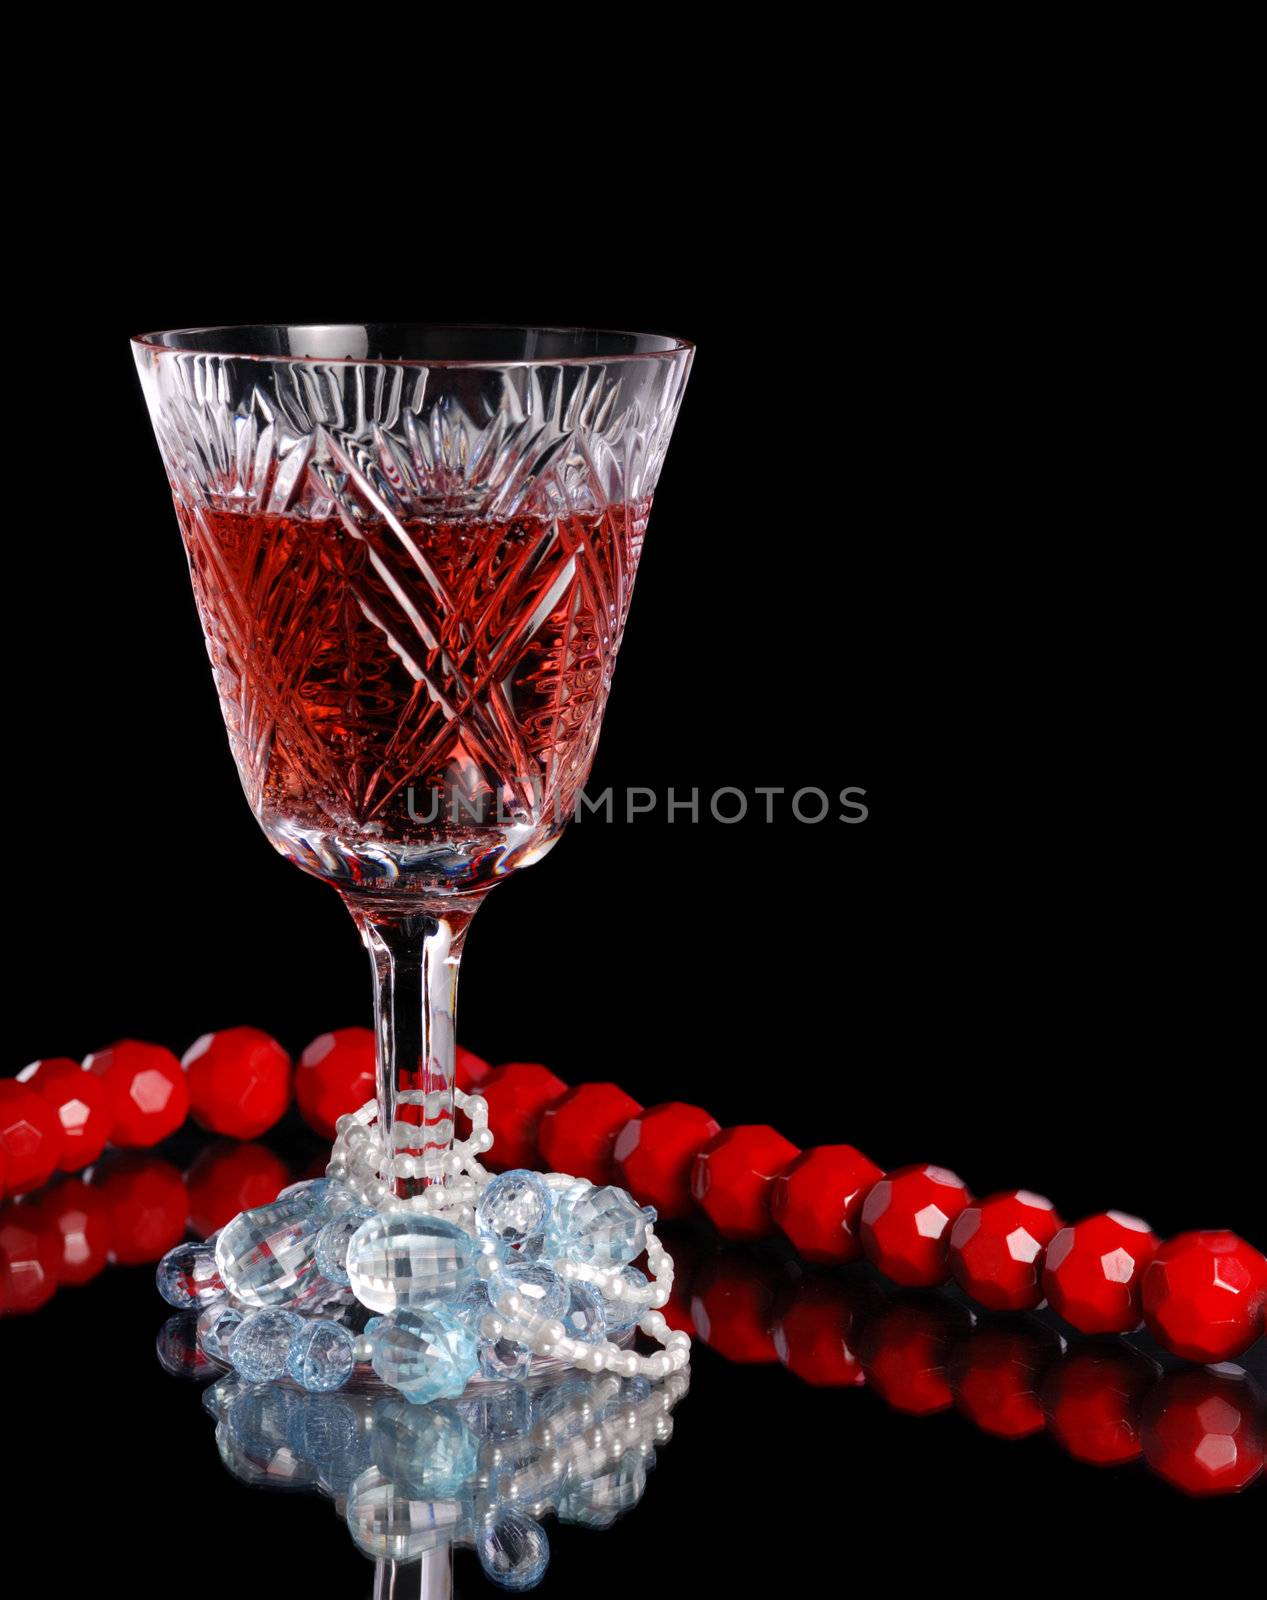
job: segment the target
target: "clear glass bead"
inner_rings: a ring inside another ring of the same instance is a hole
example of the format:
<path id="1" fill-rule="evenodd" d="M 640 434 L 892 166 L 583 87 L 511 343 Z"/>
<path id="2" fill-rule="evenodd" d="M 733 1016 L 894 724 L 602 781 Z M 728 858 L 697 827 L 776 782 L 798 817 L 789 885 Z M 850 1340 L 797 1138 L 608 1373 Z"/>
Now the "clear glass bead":
<path id="1" fill-rule="evenodd" d="M 300 1195 L 238 1214 L 221 1232 L 216 1243 L 215 1257 L 218 1271 L 229 1293 L 245 1304 L 259 1308 L 289 1304 L 300 1296 L 311 1279 L 317 1276 L 315 1250 L 317 1237 L 327 1218 Z"/>
<path id="2" fill-rule="evenodd" d="M 470 1235 L 448 1220 L 413 1213 L 397 1212 L 364 1221 L 351 1238 L 346 1251 L 346 1270 L 352 1290 L 363 1305 L 384 1314 L 436 1300 L 456 1297 L 474 1278 L 478 1247 Z"/>
<path id="3" fill-rule="evenodd" d="M 608 1332 L 612 1334 L 629 1330 L 638 1322 L 648 1309 L 650 1303 L 651 1285 L 645 1273 L 633 1266 L 625 1266 L 620 1274 L 626 1290 L 619 1300 L 599 1292 L 604 1310 Z"/>
<path id="4" fill-rule="evenodd" d="M 349 1186 L 337 1180 L 326 1178 L 300 1180 L 279 1192 L 278 1200 L 293 1199 L 301 1200 L 314 1209 L 326 1213 L 327 1217 L 337 1215 L 359 1203 L 355 1194 Z"/>
<path id="5" fill-rule="evenodd" d="M 371 1559 L 404 1563 L 416 1560 L 439 1545 L 451 1543 L 460 1529 L 461 1506 L 452 1500 L 420 1500 L 397 1488 L 377 1467 L 370 1466 L 353 1481 L 347 1492 L 346 1520 L 354 1542 Z"/>
<path id="6" fill-rule="evenodd" d="M 237 1372 L 250 1383 L 266 1383 L 284 1376 L 291 1343 L 303 1327 L 303 1318 L 279 1307 L 254 1312 L 244 1318 L 228 1341 L 228 1357 Z"/>
<path id="7" fill-rule="evenodd" d="M 182 1310 L 203 1306 L 226 1295 L 226 1288 L 217 1267 L 214 1250 L 203 1243 L 190 1241 L 175 1246 L 162 1257 L 156 1268 L 156 1283 L 160 1294 L 167 1303 Z"/>
<path id="8" fill-rule="evenodd" d="M 549 1544 L 546 1534 L 540 1525 L 513 1507 L 506 1506 L 498 1509 L 491 1519 L 477 1531 L 476 1550 L 480 1564 L 489 1579 L 504 1589 L 519 1593 L 536 1587 L 543 1579 L 549 1560 Z"/>
<path id="9" fill-rule="evenodd" d="M 318 1270 L 327 1281 L 345 1287 L 350 1286 L 346 1266 L 347 1249 L 351 1239 L 362 1223 L 375 1215 L 373 1209 L 359 1204 L 344 1210 L 326 1222 L 316 1240 L 316 1258 Z"/>
<path id="10" fill-rule="evenodd" d="M 561 1320 L 568 1335 L 588 1343 L 599 1343 L 606 1337 L 608 1328 L 603 1299 L 589 1286 L 578 1282 L 570 1285 L 569 1305 Z"/>
<path id="11" fill-rule="evenodd" d="M 528 1314 L 548 1319 L 561 1318 L 568 1307 L 568 1287 L 547 1263 L 511 1260 L 500 1265 L 489 1280 L 489 1296 L 495 1302 L 508 1293 L 517 1293 L 525 1303 Z"/>
<path id="12" fill-rule="evenodd" d="M 286 1359 L 286 1371 L 302 1388 L 315 1393 L 324 1393 L 343 1388 L 355 1368 L 353 1337 L 346 1328 L 335 1322 L 323 1319 L 306 1321 L 291 1342 Z"/>
<path id="13" fill-rule="evenodd" d="M 631 1262 L 646 1248 L 646 1228 L 656 1215 L 652 1209 L 640 1207 L 625 1190 L 612 1186 L 566 1191 L 557 1199 L 551 1232 L 552 1253 L 578 1263 L 607 1268 Z"/>
<path id="14" fill-rule="evenodd" d="M 480 1337 L 477 1348 L 480 1372 L 489 1379 L 519 1381 L 527 1376 L 531 1365 L 532 1352 L 529 1347 L 513 1339 L 504 1337 L 493 1339 Z"/>
<path id="15" fill-rule="evenodd" d="M 416 1404 L 460 1395 L 478 1366 L 475 1336 L 446 1308 L 436 1305 L 424 1308 L 404 1309 L 390 1315 L 373 1331 L 372 1365 L 378 1377 Z"/>
<path id="16" fill-rule="evenodd" d="M 386 1399 L 374 1407 L 372 1438 L 373 1463 L 400 1488 L 419 1498 L 453 1498 L 461 1495 L 476 1474 L 479 1442 L 453 1404 L 442 1400 L 421 1408 L 404 1400 Z"/>
<path id="17" fill-rule="evenodd" d="M 477 1208 L 477 1223 L 480 1233 L 505 1245 L 518 1248 L 530 1247 L 544 1238 L 552 1207 L 552 1195 L 539 1175 L 526 1169 L 513 1169 L 492 1179 L 482 1193 Z"/>

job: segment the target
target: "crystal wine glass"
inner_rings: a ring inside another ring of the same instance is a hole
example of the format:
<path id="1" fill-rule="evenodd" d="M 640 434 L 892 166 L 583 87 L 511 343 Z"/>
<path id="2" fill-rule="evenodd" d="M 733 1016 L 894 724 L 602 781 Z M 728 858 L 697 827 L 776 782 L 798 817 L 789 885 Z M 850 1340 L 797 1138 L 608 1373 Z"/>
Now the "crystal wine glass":
<path id="1" fill-rule="evenodd" d="M 488 888 L 511 871 L 540 859 L 557 839 L 590 770 L 653 494 L 692 362 L 692 346 L 667 336 L 576 329 L 375 324 L 199 328 L 141 335 L 133 353 L 171 487 L 231 747 L 252 812 L 281 854 L 338 889 L 358 926 L 374 967 L 379 1130 L 393 1130 L 390 1184 L 404 1198 L 445 1177 L 453 1129 L 456 988 L 464 935 Z"/>

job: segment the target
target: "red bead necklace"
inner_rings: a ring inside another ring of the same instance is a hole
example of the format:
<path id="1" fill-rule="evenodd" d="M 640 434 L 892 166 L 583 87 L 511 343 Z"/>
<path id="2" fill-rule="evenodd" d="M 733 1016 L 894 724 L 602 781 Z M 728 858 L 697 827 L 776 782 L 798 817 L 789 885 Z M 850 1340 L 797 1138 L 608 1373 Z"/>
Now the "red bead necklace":
<path id="1" fill-rule="evenodd" d="M 849 1144 L 799 1150 L 768 1124 L 723 1128 L 702 1108 L 675 1101 L 645 1109 L 614 1083 L 590 1083 L 572 1089 L 540 1063 L 493 1066 L 459 1048 L 457 1084 L 485 1095 L 496 1142 L 488 1164 L 499 1171 L 538 1163 L 601 1183 L 618 1180 L 668 1220 L 702 1210 L 725 1240 L 748 1241 L 780 1231 L 807 1261 L 832 1265 L 865 1257 L 900 1286 L 930 1287 L 952 1280 L 989 1310 L 1026 1311 L 1046 1301 L 1072 1326 L 1085 1333 L 1124 1333 L 1144 1324 L 1163 1347 L 1194 1362 L 1221 1362 L 1242 1354 L 1263 1332 L 1267 1306 L 1267 1257 L 1225 1229 L 1185 1232 L 1163 1243 L 1139 1219 L 1111 1210 L 1066 1226 L 1048 1199 L 1020 1189 L 975 1200 L 957 1174 L 933 1165 L 906 1166 L 887 1174 Z M 255 1140 L 281 1119 L 293 1095 L 307 1124 L 332 1139 L 335 1121 L 374 1094 L 374 1039 L 369 1029 L 349 1028 L 321 1035 L 305 1048 L 294 1071 L 283 1047 L 260 1029 L 240 1027 L 202 1036 L 180 1059 L 163 1046 L 125 1039 L 84 1059 L 45 1058 L 0 1084 L 0 1193 L 18 1194 L 42 1186 L 56 1171 L 77 1172 L 96 1160 L 108 1142 L 127 1149 L 151 1148 L 176 1131 L 188 1115 L 211 1133 Z"/>

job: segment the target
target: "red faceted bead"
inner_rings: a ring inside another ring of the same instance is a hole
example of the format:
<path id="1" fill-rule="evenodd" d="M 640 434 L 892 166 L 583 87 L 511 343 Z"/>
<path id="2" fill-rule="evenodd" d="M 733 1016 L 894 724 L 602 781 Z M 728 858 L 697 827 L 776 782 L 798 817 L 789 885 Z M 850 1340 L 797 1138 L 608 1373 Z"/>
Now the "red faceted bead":
<path id="1" fill-rule="evenodd" d="M 204 1238 L 222 1227 L 241 1211 L 253 1209 L 271 1202 L 292 1180 L 288 1166 L 265 1145 L 224 1141 L 212 1144 L 200 1152 L 185 1176 L 188 1198 L 189 1225 Z M 321 1174 L 328 1159 L 327 1152 L 321 1161 Z"/>
<path id="2" fill-rule="evenodd" d="M 855 1387 L 865 1384 L 864 1370 L 855 1348 L 855 1329 L 860 1329 L 875 1303 L 865 1284 L 844 1284 L 831 1277 L 811 1276 L 797 1285 L 775 1322 L 773 1334 L 775 1348 L 780 1362 L 804 1381 L 816 1386 Z"/>
<path id="3" fill-rule="evenodd" d="M 571 1089 L 543 1112 L 538 1134 L 538 1146 L 546 1166 L 552 1170 L 587 1179 L 599 1186 L 613 1182 L 612 1151 L 617 1133 L 644 1108 L 615 1083 L 588 1083 Z"/>
<path id="4" fill-rule="evenodd" d="M 376 1094 L 375 1038 L 371 1029 L 352 1026 L 319 1035 L 302 1051 L 295 1074 L 294 1087 L 296 1103 L 305 1122 L 324 1139 L 334 1140 L 338 1116 L 355 1112 Z"/>
<path id="5" fill-rule="evenodd" d="M 1264 1418 L 1261 1402 L 1245 1374 L 1205 1369 L 1173 1371 L 1165 1376 L 1144 1401 L 1141 1435 L 1144 1458 L 1150 1467 L 1178 1489 L 1197 1497 L 1242 1491 L 1262 1473 L 1264 1462 Z"/>
<path id="6" fill-rule="evenodd" d="M 680 1219 L 693 1213 L 690 1180 L 694 1158 L 699 1149 L 720 1132 L 720 1125 L 707 1111 L 697 1106 L 671 1100 L 649 1108 L 626 1124 L 617 1136 L 613 1148 L 613 1163 L 622 1182 L 641 1203 L 653 1205 L 661 1219 Z"/>
<path id="7" fill-rule="evenodd" d="M 39 1204 L 10 1204 L 0 1206 L 0 1314 L 25 1314 L 36 1310 L 52 1298 L 57 1288 L 58 1240 Z"/>
<path id="8" fill-rule="evenodd" d="M 860 1237 L 868 1259 L 891 1279 L 906 1286 L 931 1286 L 942 1283 L 948 1275 L 947 1248 L 951 1226 L 972 1199 L 962 1180 L 944 1167 L 920 1165 L 901 1168 L 876 1183 L 867 1195 L 861 1211 Z"/>
<path id="9" fill-rule="evenodd" d="M 1112 1211 L 1091 1216 L 1058 1232 L 1047 1247 L 1041 1277 L 1041 1291 L 1055 1311 L 1076 1328 L 1085 1333 L 1129 1332 L 1140 1324 L 1140 1276 L 1158 1248 L 1159 1241 L 1144 1222 L 1124 1213 Z"/>
<path id="10" fill-rule="evenodd" d="M 467 1093 L 477 1091 L 493 1071 L 493 1067 L 481 1057 L 459 1045 L 455 1051 L 455 1082 L 457 1087 Z"/>
<path id="11" fill-rule="evenodd" d="M 7 1171 L 6 1184 L 8 1193 L 22 1193 L 39 1187 L 48 1181 L 57 1166 L 62 1146 L 62 1130 L 57 1115 L 44 1097 L 28 1084 L 7 1078 L 0 1080 L 0 1148 L 4 1154 Z"/>
<path id="12" fill-rule="evenodd" d="M 130 1153 L 120 1154 L 94 1170 L 92 1185 L 99 1189 L 107 1207 L 114 1258 L 124 1266 L 154 1262 L 186 1235 L 187 1193 L 179 1171 L 168 1162 L 154 1155 Z"/>
<path id="13" fill-rule="evenodd" d="M 771 1232 L 770 1201 L 775 1180 L 800 1153 L 799 1149 L 769 1125 L 741 1125 L 721 1131 L 695 1155 L 691 1175 L 691 1194 L 724 1238 L 735 1242 L 760 1239 Z"/>
<path id="14" fill-rule="evenodd" d="M 850 1144 L 819 1146 L 806 1151 L 775 1179 L 771 1200 L 771 1217 L 805 1261 L 826 1264 L 845 1263 L 859 1258 L 862 1253 L 858 1230 L 863 1203 L 870 1188 L 884 1176 L 883 1170 Z"/>
<path id="15" fill-rule="evenodd" d="M 1060 1352 L 1059 1342 L 1028 1325 L 1002 1327 L 986 1322 L 956 1345 L 948 1363 L 948 1376 L 958 1410 L 986 1433 L 1009 1439 L 1023 1438 L 1042 1431 L 1047 1423 L 1038 1392 L 1040 1377 Z"/>
<path id="16" fill-rule="evenodd" d="M 1123 1464 L 1140 1456 L 1139 1422 L 1142 1399 L 1159 1377 L 1157 1366 L 1123 1344 L 1090 1346 L 1074 1350 L 1051 1368 L 1042 1385 L 1042 1396 L 1050 1433 L 1071 1456 L 1090 1465 L 1108 1466 Z"/>
<path id="17" fill-rule="evenodd" d="M 186 1071 L 193 1117 L 205 1130 L 224 1136 L 247 1140 L 257 1138 L 274 1126 L 289 1106 L 291 1090 L 291 1059 L 281 1045 L 264 1031 L 246 1025 L 202 1035 L 186 1052 L 181 1062 Z"/>
<path id="18" fill-rule="evenodd" d="M 865 1325 L 860 1340 L 860 1353 L 868 1384 L 894 1409 L 913 1415 L 929 1415 L 949 1408 L 955 1399 L 947 1376 L 947 1364 L 952 1344 L 972 1326 L 966 1310 L 940 1297 L 894 1295 Z"/>
<path id="19" fill-rule="evenodd" d="M 480 1092 L 488 1102 L 490 1130 L 494 1133 L 495 1144 L 484 1158 L 485 1165 L 496 1172 L 524 1168 L 535 1168 L 538 1164 L 537 1137 L 543 1112 L 567 1091 L 567 1085 L 540 1063 L 513 1062 L 498 1066 L 481 1087 Z"/>
<path id="20" fill-rule="evenodd" d="M 59 1285 L 78 1286 L 88 1282 L 102 1271 L 107 1264 L 111 1247 L 111 1233 L 108 1207 L 100 1192 L 76 1176 L 56 1184 L 39 1197 L 39 1211 L 59 1249 L 57 1273 Z"/>
<path id="21" fill-rule="evenodd" d="M 1230 1360 L 1245 1351 L 1262 1334 L 1267 1303 L 1267 1258 L 1229 1230 L 1183 1232 L 1160 1247 L 1142 1274 L 1143 1316 L 1152 1335 L 1172 1353 L 1204 1364 Z"/>
<path id="22" fill-rule="evenodd" d="M 742 1364 L 770 1363 L 779 1359 L 772 1332 L 776 1287 L 756 1265 L 738 1256 L 726 1254 L 715 1258 L 702 1272 L 690 1303 L 691 1316 L 700 1339 L 729 1361 Z"/>
<path id="23" fill-rule="evenodd" d="M 181 1063 L 166 1047 L 127 1038 L 87 1057 L 83 1067 L 103 1080 L 110 1093 L 114 1116 L 111 1141 L 124 1148 L 150 1148 L 172 1134 L 184 1123 L 189 1109 L 189 1090 Z"/>
<path id="24" fill-rule="evenodd" d="M 954 1222 L 949 1236 L 948 1259 L 952 1275 L 964 1291 L 986 1308 L 999 1311 L 1024 1310 L 1038 1306 L 1043 1298 L 1040 1281 L 1043 1250 L 1064 1224 L 1048 1199 L 1027 1190 L 999 1193 L 964 1209 Z"/>
<path id="25" fill-rule="evenodd" d="M 100 1078 L 84 1070 L 79 1062 L 68 1058 L 47 1058 L 30 1063 L 17 1077 L 42 1096 L 57 1116 L 61 1131 L 58 1166 L 64 1172 L 77 1172 L 97 1159 L 111 1136 L 113 1121 L 113 1104 L 109 1088 Z"/>

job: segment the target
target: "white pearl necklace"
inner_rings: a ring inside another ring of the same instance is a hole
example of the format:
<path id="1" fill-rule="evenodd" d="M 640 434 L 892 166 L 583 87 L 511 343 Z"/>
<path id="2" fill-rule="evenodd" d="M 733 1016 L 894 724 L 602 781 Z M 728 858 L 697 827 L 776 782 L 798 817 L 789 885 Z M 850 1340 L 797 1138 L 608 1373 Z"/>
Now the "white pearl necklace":
<path id="1" fill-rule="evenodd" d="M 481 1251 L 475 1270 L 487 1283 L 501 1265 L 494 1244 L 478 1235 L 475 1210 L 482 1192 L 493 1176 L 478 1160 L 494 1143 L 485 1097 L 454 1089 L 454 1103 L 471 1121 L 472 1131 L 467 1140 L 455 1140 L 447 1150 L 422 1156 L 389 1156 L 377 1127 L 377 1103 L 370 1100 L 354 1113 L 339 1117 L 327 1177 L 347 1186 L 361 1202 L 379 1211 L 413 1211 L 445 1217 L 479 1241 Z M 673 1286 L 675 1265 L 651 1226 L 646 1229 L 648 1290 L 632 1290 L 623 1277 L 624 1265 L 603 1268 L 562 1260 L 549 1263 L 563 1280 L 585 1283 L 610 1301 L 628 1300 L 646 1305 L 636 1327 L 663 1348 L 645 1356 L 606 1339 L 592 1343 L 570 1336 L 560 1320 L 538 1317 L 517 1293 L 510 1291 L 493 1300 L 494 1310 L 482 1320 L 483 1337 L 516 1341 L 542 1358 L 592 1373 L 609 1371 L 618 1376 L 663 1379 L 688 1366 L 691 1342 L 688 1334 L 670 1328 L 660 1308 L 668 1302 Z M 434 1181 L 417 1196 L 404 1200 L 395 1197 L 387 1173 L 395 1177 L 430 1177 Z M 549 1188 L 562 1189 L 578 1180 L 566 1174 L 542 1174 Z M 357 1340 L 357 1360 L 368 1360 L 369 1342 Z M 416 1126 L 400 1124 L 400 1138 L 416 1139 Z"/>

